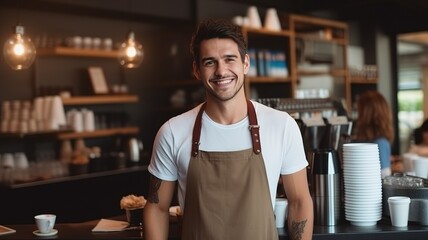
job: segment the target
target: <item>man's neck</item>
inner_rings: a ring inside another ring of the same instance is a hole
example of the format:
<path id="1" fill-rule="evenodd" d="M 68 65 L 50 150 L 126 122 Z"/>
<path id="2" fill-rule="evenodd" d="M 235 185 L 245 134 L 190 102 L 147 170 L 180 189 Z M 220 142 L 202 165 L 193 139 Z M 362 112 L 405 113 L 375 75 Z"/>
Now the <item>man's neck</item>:
<path id="1" fill-rule="evenodd" d="M 241 98 L 236 98 L 226 101 L 212 101 L 208 100 L 207 105 L 205 111 L 212 120 L 220 124 L 229 125 L 238 122 L 247 117 L 247 103 L 245 97 L 239 97 Z"/>

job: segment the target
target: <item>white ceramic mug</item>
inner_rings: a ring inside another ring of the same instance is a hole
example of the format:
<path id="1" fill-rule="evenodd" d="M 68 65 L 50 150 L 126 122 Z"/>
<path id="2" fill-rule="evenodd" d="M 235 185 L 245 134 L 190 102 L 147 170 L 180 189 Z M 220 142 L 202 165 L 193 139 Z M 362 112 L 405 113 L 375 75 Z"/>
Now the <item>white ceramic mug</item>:
<path id="1" fill-rule="evenodd" d="M 415 172 L 415 176 L 421 177 L 424 178 L 428 178 L 428 159 L 427 157 L 423 157 L 419 156 L 413 160 L 413 167 Z"/>
<path id="2" fill-rule="evenodd" d="M 286 219 L 287 219 L 287 209 L 288 203 L 287 199 L 283 198 L 277 198 L 275 202 L 275 206 L 274 210 L 275 216 L 275 223 L 277 228 L 284 228 Z"/>
<path id="3" fill-rule="evenodd" d="M 52 214 L 39 214 L 41 215 L 37 215 L 34 217 L 38 229 L 40 233 L 45 234 L 52 232 L 54 225 L 55 225 L 56 215 Z"/>

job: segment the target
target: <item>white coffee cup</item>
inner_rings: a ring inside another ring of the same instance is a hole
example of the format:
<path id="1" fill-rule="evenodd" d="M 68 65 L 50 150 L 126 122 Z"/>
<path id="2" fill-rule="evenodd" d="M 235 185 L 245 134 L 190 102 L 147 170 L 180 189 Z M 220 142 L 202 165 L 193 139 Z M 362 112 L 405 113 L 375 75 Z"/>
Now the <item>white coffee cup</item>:
<path id="1" fill-rule="evenodd" d="M 12 153 L 4 153 L 2 156 L 2 166 L 0 167 L 7 168 L 13 168 L 15 167 L 15 163 L 14 158 Z"/>
<path id="2" fill-rule="evenodd" d="M 287 210 L 288 200 L 284 198 L 277 198 L 275 202 L 275 206 L 274 210 L 275 216 L 275 223 L 277 228 L 284 228 L 285 224 L 285 221 L 287 217 Z"/>
<path id="3" fill-rule="evenodd" d="M 409 211 L 409 207 L 411 200 L 409 197 L 403 196 L 392 196 L 388 198 L 388 202 L 391 220 L 392 225 L 396 227 L 406 227 L 408 224 Z"/>
<path id="4" fill-rule="evenodd" d="M 413 160 L 417 158 L 419 156 L 415 153 L 411 153 L 410 152 L 402 154 L 403 160 L 403 171 L 406 172 L 414 172 L 413 165 Z M 412 173 L 411 175 L 413 175 Z"/>
<path id="5" fill-rule="evenodd" d="M 281 30 L 281 26 L 279 18 L 277 12 L 275 8 L 271 8 L 267 9 L 264 23 L 264 27 L 267 29 L 275 31 L 279 31 Z"/>
<path id="6" fill-rule="evenodd" d="M 413 166 L 415 174 L 415 176 L 421 177 L 424 178 L 428 178 L 428 159 L 427 157 L 423 157 L 419 156 L 413 160 Z"/>
<path id="7" fill-rule="evenodd" d="M 249 6 L 247 10 L 247 17 L 249 18 L 250 22 L 250 26 L 254 28 L 261 28 L 262 26 L 260 16 L 258 12 L 258 10 L 256 6 Z"/>
<path id="8" fill-rule="evenodd" d="M 41 215 L 37 215 L 34 217 L 38 229 L 40 233 L 45 234 L 52 232 L 54 225 L 55 225 L 56 215 L 52 214 L 39 214 Z"/>
<path id="9" fill-rule="evenodd" d="M 81 48 L 82 46 L 82 44 L 83 40 L 81 36 L 74 36 L 72 39 L 72 44 L 74 48 Z"/>

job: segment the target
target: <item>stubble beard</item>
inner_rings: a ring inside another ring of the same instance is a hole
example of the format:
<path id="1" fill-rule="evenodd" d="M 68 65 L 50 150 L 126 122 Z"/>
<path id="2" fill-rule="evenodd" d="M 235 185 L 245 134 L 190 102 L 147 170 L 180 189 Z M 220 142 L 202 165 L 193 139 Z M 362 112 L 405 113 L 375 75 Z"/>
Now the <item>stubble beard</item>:
<path id="1" fill-rule="evenodd" d="M 232 95 L 229 95 L 223 96 L 217 93 L 212 89 L 211 88 L 207 88 L 206 93 L 207 91 L 207 95 L 211 96 L 217 100 L 221 102 L 224 102 L 232 99 L 240 92 L 243 87 L 245 79 L 241 83 L 241 84 Z"/>

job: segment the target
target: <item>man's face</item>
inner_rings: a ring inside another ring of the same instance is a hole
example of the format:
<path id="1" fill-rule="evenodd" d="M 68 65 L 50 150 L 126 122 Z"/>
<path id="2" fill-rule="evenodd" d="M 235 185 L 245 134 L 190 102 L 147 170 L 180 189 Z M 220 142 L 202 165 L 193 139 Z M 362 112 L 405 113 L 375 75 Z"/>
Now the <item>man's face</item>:
<path id="1" fill-rule="evenodd" d="M 202 41 L 200 45 L 200 63 L 193 63 L 193 67 L 196 78 L 202 81 L 208 94 L 208 98 L 213 97 L 221 101 L 226 101 L 231 99 L 239 93 L 244 91 L 243 85 L 244 81 L 244 75 L 248 72 L 249 64 L 249 59 L 248 55 L 245 55 L 244 63 L 242 60 L 239 53 L 237 44 L 232 39 L 223 39 L 216 38 Z"/>

